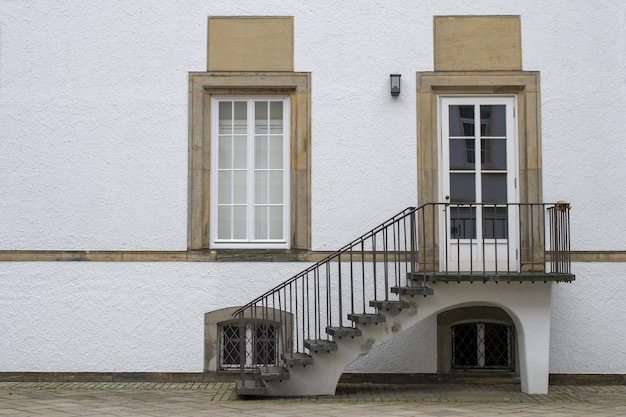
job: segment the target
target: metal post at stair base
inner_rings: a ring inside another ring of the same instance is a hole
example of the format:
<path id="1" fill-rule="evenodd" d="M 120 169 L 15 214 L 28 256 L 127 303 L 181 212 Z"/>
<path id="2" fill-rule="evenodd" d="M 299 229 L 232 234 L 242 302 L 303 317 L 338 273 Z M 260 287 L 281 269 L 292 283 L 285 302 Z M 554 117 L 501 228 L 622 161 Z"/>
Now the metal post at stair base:
<path id="1" fill-rule="evenodd" d="M 417 251 L 417 247 L 416 226 L 417 228 L 416 219 L 416 215 L 414 210 L 410 215 L 410 253 L 411 273 L 417 272 L 417 262 L 416 257 Z M 408 286 L 408 274 L 407 277 L 407 281 L 406 285 Z"/>
<path id="2" fill-rule="evenodd" d="M 245 385 L 245 337 L 244 316 L 243 318 L 244 313 L 242 310 L 239 314 L 239 350 L 240 370 L 240 374 L 241 380 L 243 385 Z"/>

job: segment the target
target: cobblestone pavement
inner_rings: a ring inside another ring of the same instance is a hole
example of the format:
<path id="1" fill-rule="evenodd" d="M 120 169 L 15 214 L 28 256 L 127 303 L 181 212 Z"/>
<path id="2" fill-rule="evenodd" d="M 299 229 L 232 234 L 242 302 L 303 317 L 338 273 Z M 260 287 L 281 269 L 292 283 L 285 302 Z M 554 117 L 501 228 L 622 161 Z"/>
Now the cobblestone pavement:
<path id="1" fill-rule="evenodd" d="M 514 416 L 518 417 L 535 416 L 559 417 L 580 416 L 626 416 L 626 386 L 551 386 L 549 395 L 528 395 L 520 393 L 518 385 L 447 384 L 429 385 L 339 384 L 336 396 L 260 399 L 243 399 L 237 396 L 233 383 L 111 383 L 22 383 L 0 382 L 0 416 L 272 416 L 438 416 Z"/>

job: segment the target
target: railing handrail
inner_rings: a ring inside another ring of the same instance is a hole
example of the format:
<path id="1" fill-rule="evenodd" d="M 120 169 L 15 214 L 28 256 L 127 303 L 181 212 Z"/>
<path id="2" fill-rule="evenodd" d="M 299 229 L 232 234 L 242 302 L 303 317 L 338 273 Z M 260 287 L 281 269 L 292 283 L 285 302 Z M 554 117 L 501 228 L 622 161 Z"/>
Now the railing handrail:
<path id="1" fill-rule="evenodd" d="M 232 315 L 234 318 L 242 312 L 258 303 L 268 296 L 286 287 L 317 268 L 349 250 L 359 243 L 374 235 L 381 230 L 401 219 L 411 214 L 432 203 L 427 203 L 417 207 L 409 207 L 403 210 L 352 241 L 341 248 L 323 258 L 310 266 L 277 286 L 267 291 L 245 305 L 237 309 Z"/>
<path id="2" fill-rule="evenodd" d="M 236 317 L 244 311 L 254 306 L 268 297 L 286 288 L 290 285 L 334 259 L 339 257 L 378 233 L 411 215 L 424 209 L 429 206 L 458 207 L 503 207 L 516 206 L 520 207 L 525 206 L 540 206 L 546 209 L 555 208 L 562 208 L 566 203 L 561 201 L 556 203 L 482 203 L 469 202 L 467 203 L 461 202 L 429 202 L 416 207 L 408 207 L 353 240 L 347 244 L 316 262 L 280 284 L 268 290 L 251 301 L 240 307 L 231 316 Z"/>

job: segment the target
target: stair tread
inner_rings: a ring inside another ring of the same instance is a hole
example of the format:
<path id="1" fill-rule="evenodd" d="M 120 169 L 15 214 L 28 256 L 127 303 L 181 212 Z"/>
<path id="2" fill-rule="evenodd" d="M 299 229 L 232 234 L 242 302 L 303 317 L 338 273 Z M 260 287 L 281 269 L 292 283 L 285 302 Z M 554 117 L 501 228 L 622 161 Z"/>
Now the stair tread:
<path id="1" fill-rule="evenodd" d="M 326 332 L 331 335 L 335 337 L 355 337 L 363 335 L 361 329 L 350 327 L 341 326 L 337 327 L 332 327 L 330 326 L 326 328 Z"/>
<path id="2" fill-rule="evenodd" d="M 370 323 L 381 323 L 386 321 L 386 317 L 382 314 L 370 313 L 352 313 L 348 315 L 348 319 L 354 322 L 363 324 Z"/>
<path id="3" fill-rule="evenodd" d="M 283 360 L 286 365 L 291 366 L 300 365 L 304 366 L 314 364 L 314 359 L 310 355 L 302 352 L 295 352 L 291 353 L 287 353 L 283 354 Z"/>
<path id="4" fill-rule="evenodd" d="M 408 308 L 411 306 L 409 302 L 402 300 L 371 300 L 369 303 L 371 307 L 376 307 L 376 308 L 388 310 L 393 309 L 397 309 L 402 310 L 400 309 Z"/>
<path id="5" fill-rule="evenodd" d="M 258 368 L 261 375 L 261 379 L 265 381 L 276 380 L 289 380 L 289 371 L 281 366 L 262 366 Z"/>
<path id="6" fill-rule="evenodd" d="M 311 351 L 335 351 L 339 348 L 336 343 L 330 340 L 326 339 L 308 339 L 304 341 L 304 346 Z"/>
<path id="7" fill-rule="evenodd" d="M 249 379 L 244 380 L 236 380 L 236 390 L 238 395 L 245 396 L 263 396 L 267 394 L 266 389 L 264 385 L 260 384 L 255 380 Z"/>
<path id="8" fill-rule="evenodd" d="M 431 288 L 422 286 L 405 286 L 403 287 L 391 287 L 391 292 L 395 294 L 410 295 L 433 295 L 435 291 Z"/>

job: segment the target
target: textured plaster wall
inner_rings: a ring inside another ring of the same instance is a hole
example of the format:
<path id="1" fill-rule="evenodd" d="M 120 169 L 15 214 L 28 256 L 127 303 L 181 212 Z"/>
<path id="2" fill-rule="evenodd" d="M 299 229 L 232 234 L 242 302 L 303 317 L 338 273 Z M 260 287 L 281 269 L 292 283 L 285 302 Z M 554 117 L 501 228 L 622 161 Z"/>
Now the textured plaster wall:
<path id="1" fill-rule="evenodd" d="M 551 346 L 550 371 L 556 373 L 626 373 L 626 333 L 623 328 L 626 321 L 626 286 L 624 282 L 626 275 L 626 264 L 600 264 L 586 263 L 572 265 L 577 278 L 575 282 L 565 285 L 561 284 L 554 287 L 552 295 Z"/>
<path id="2" fill-rule="evenodd" d="M 416 204 L 416 160 L 415 71 L 432 71 L 432 16 L 454 14 L 521 14 L 524 69 L 541 71 L 544 190 L 545 201 L 568 199 L 573 205 L 573 250 L 626 250 L 622 205 L 625 200 L 623 127 L 626 107 L 626 4 L 618 1 L 563 1 L 461 2 L 454 0 L 418 2 L 349 1 L 326 3 L 257 0 L 164 2 L 158 1 L 112 2 L 98 5 L 80 1 L 30 2 L 0 0 L 0 250 L 24 249 L 79 250 L 182 250 L 186 249 L 187 199 L 188 71 L 206 70 L 206 17 L 210 15 L 286 15 L 295 17 L 295 70 L 312 72 L 312 222 L 313 250 L 334 250 L 406 206 Z M 200 371 L 202 367 L 202 315 L 207 311 L 241 303 L 305 268 L 307 264 L 135 263 L 2 263 L 0 269 L 0 353 L 0 371 L 21 370 L 129 371 L 134 370 Z M 554 294 L 551 372 L 625 372 L 624 338 L 614 327 L 624 321 L 623 267 L 618 264 L 579 264 L 575 270 L 578 280 L 573 285 L 557 285 Z M 432 359 L 434 344 L 416 340 L 418 330 L 412 330 L 379 351 L 399 354 L 396 371 L 427 372 L 429 366 L 405 364 L 418 351 Z M 388 94 L 389 73 L 402 73 L 402 94 L 394 99 Z M 353 364 L 353 369 L 382 371 L 382 361 L 373 356 Z M 433 321 L 420 330 L 435 335 Z"/>
<path id="3" fill-rule="evenodd" d="M 240 305 L 242 301 L 254 298 L 261 288 L 269 288 L 298 272 L 302 264 L 282 263 L 278 265 L 256 263 L 252 264 L 154 263 L 0 263 L 0 371 L 203 371 L 204 313 L 227 306 Z"/>
<path id="4" fill-rule="evenodd" d="M 451 14 L 521 14 L 524 69 L 542 71 L 544 189 L 546 200 L 569 199 L 575 207 L 574 249 L 624 249 L 626 236 L 609 222 L 597 222 L 597 218 L 620 218 L 626 183 L 612 180 L 609 187 L 597 187 L 620 172 L 626 149 L 621 143 L 622 118 L 626 110 L 625 50 L 626 4 L 608 1 L 600 7 L 593 1 L 559 2 L 524 1 L 503 3 L 487 1 L 464 4 L 457 1 L 419 2 L 341 2 L 314 5 L 282 1 L 190 1 L 183 4 L 146 1 L 100 5 L 76 1 L 48 3 L 0 1 L 0 228 L 0 249 L 184 249 L 186 244 L 187 190 L 187 72 L 205 70 L 207 15 L 289 15 L 295 18 L 295 70 L 313 72 L 313 248 L 334 249 L 400 209 L 416 203 L 415 71 L 432 70 L 432 16 Z M 394 100 L 388 93 L 388 74 L 402 73 L 402 94 Z"/>

